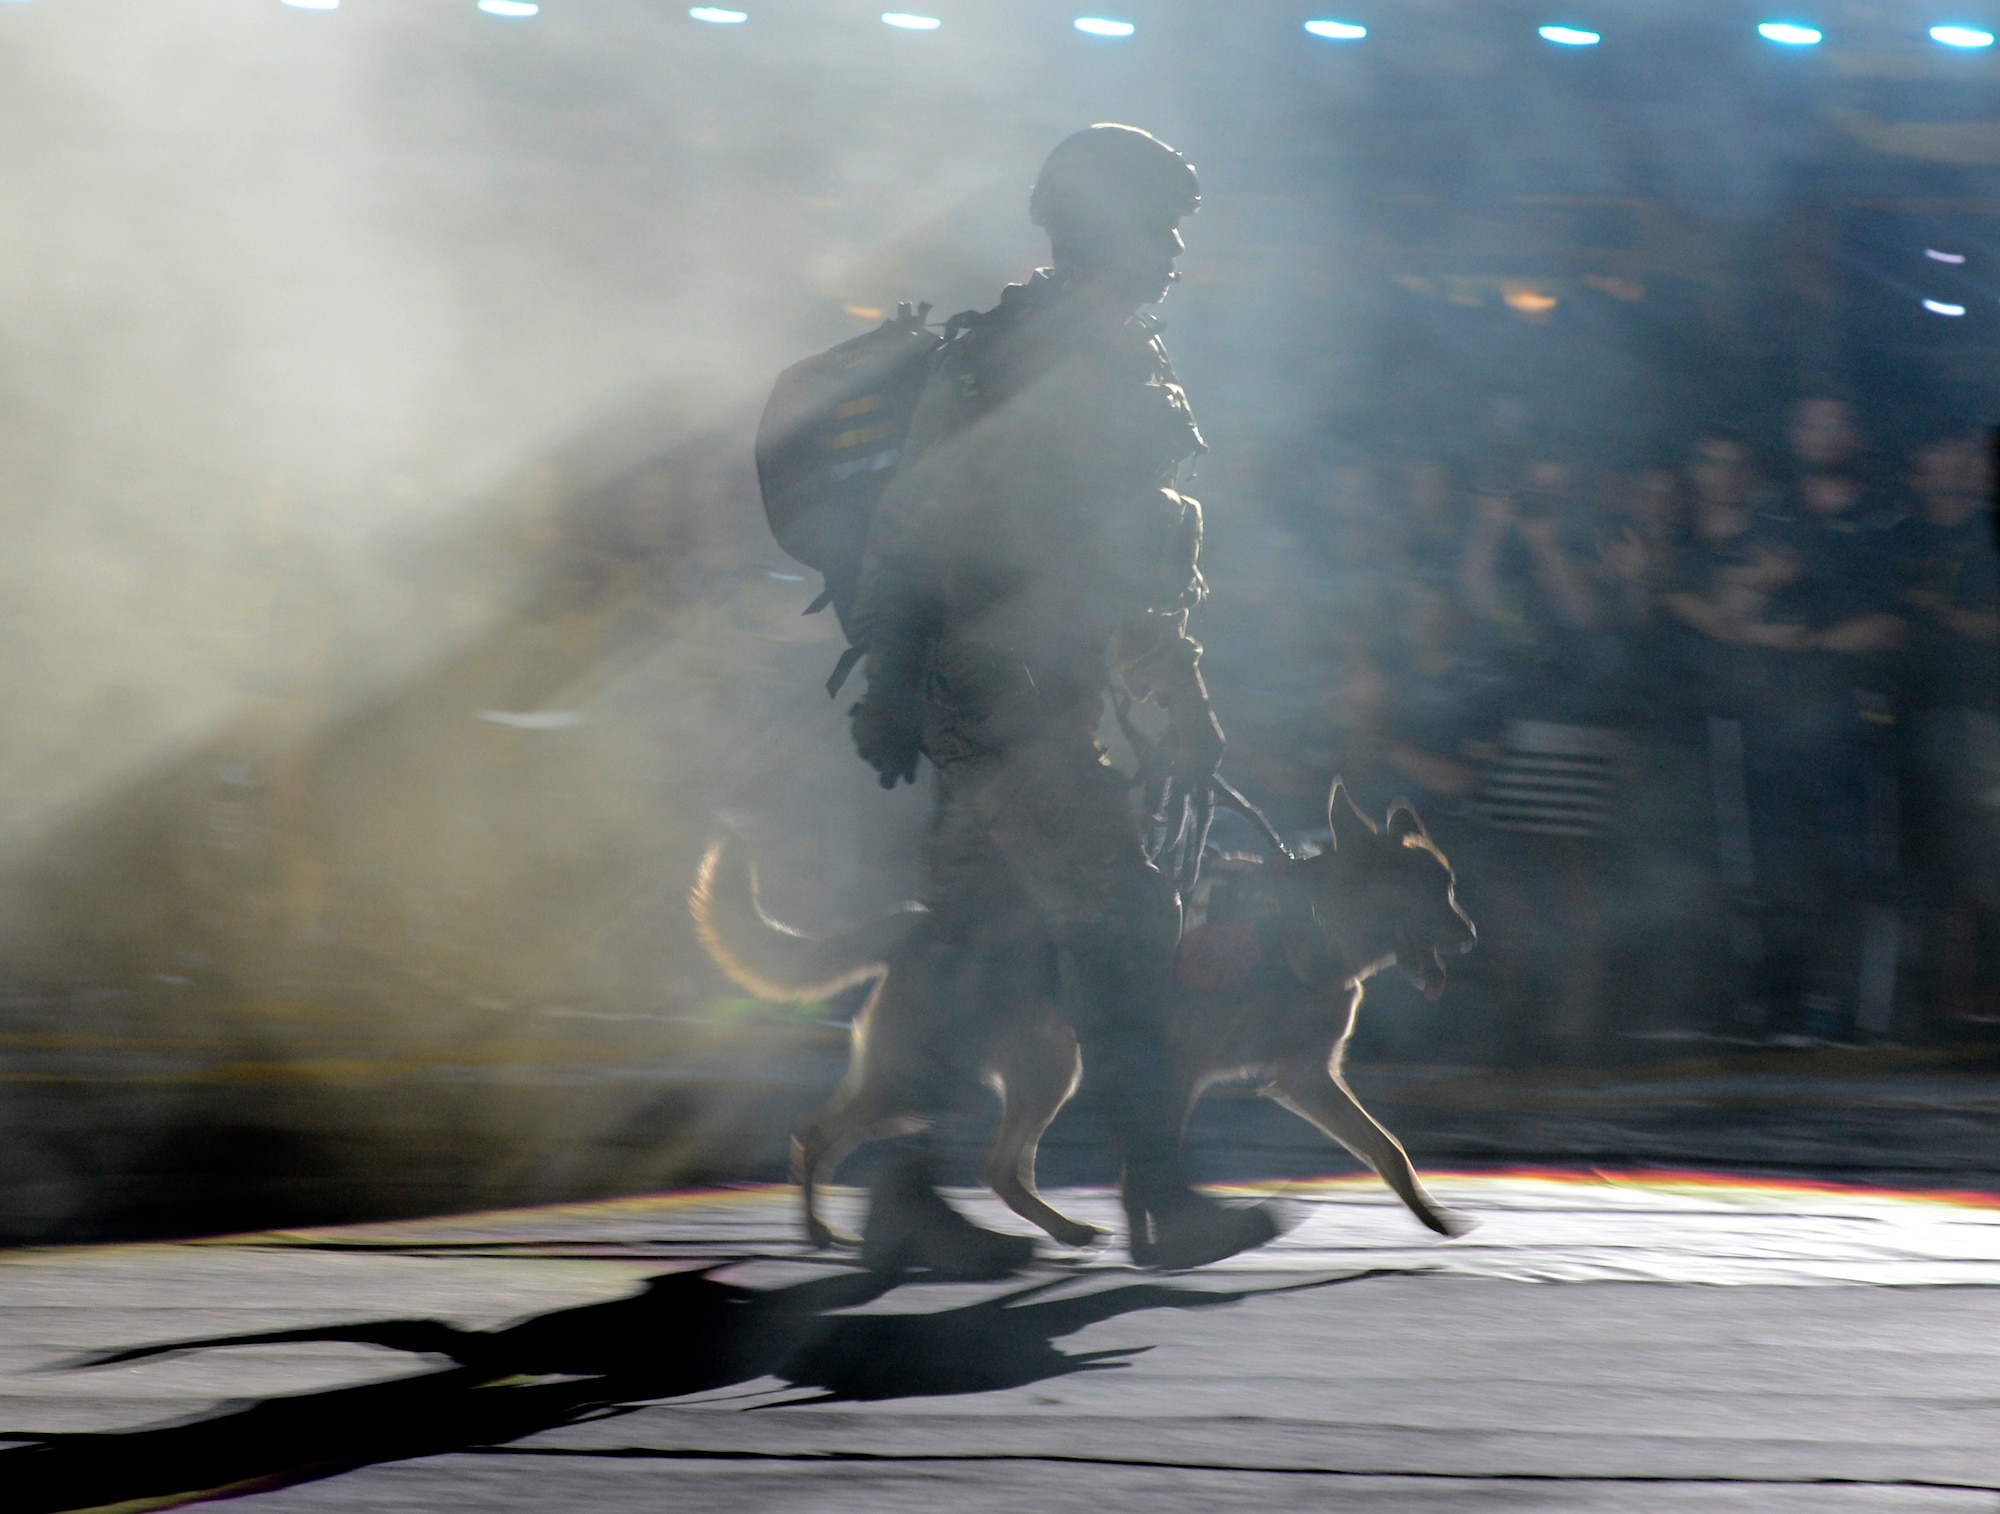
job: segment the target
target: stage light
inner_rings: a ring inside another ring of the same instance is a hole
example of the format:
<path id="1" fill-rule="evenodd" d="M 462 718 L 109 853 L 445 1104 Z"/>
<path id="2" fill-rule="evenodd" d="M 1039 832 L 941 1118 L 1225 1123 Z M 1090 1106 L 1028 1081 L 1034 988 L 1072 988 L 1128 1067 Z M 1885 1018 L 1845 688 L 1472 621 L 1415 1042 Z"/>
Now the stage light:
<path id="1" fill-rule="evenodd" d="M 1095 36 L 1106 37 L 1127 37 L 1135 34 L 1136 26 L 1129 22 L 1097 17 L 1078 17 L 1073 23 L 1076 30 Z"/>
<path id="2" fill-rule="evenodd" d="M 1926 298 L 1922 302 L 1923 308 L 1934 314 L 1950 317 L 1961 317 L 1966 314 L 1966 306 L 1949 303 Z"/>
<path id="3" fill-rule="evenodd" d="M 905 13 L 892 13 L 882 13 L 881 18 L 883 23 L 894 28 L 925 31 L 938 29 L 941 25 L 941 18 Z"/>
<path id="4" fill-rule="evenodd" d="M 1767 40 L 1787 46 L 1815 46 L 1823 40 L 1823 32 L 1811 27 L 1787 22 L 1767 22 L 1759 25 L 1757 31 Z"/>
<path id="5" fill-rule="evenodd" d="M 1955 265 L 1966 263 L 1966 255 L 1945 252 L 1934 249 L 1926 248 L 1925 253 L 1926 258 L 1937 262 Z"/>
<path id="6" fill-rule="evenodd" d="M 1982 48 L 1994 46 L 1995 33 L 1983 29 L 1956 25 L 1939 25 L 1929 28 L 1929 37 L 1941 44 L 1956 48 Z"/>
<path id="7" fill-rule="evenodd" d="M 282 0 L 283 4 L 295 8 L 318 11 L 330 11 L 338 8 L 340 0 Z"/>
<path id="8" fill-rule="evenodd" d="M 688 14 L 694 20 L 708 24 L 725 25 L 744 24 L 749 18 L 747 12 L 704 6 L 692 7 Z"/>
<path id="9" fill-rule="evenodd" d="M 478 9 L 487 14 L 508 18 L 527 18 L 538 14 L 540 5 L 529 0 L 478 0 Z"/>
<path id="10" fill-rule="evenodd" d="M 1304 30 L 1313 35 L 1332 40 L 1359 40 L 1367 37 L 1367 28 L 1362 25 L 1332 20 L 1309 20 L 1304 23 Z"/>
<path id="11" fill-rule="evenodd" d="M 1561 45 L 1577 47 L 1597 45 L 1601 40 L 1601 35 L 1595 32 L 1561 25 L 1545 25 L 1538 28 L 1538 35 L 1547 41 Z"/>

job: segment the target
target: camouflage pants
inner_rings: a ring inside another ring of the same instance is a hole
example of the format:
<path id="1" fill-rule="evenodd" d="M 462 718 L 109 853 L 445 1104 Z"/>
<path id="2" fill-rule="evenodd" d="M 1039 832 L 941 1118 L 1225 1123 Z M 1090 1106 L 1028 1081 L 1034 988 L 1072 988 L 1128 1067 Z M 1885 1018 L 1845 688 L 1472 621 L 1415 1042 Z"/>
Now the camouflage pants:
<path id="1" fill-rule="evenodd" d="M 1164 955 L 1171 952 L 1178 933 L 1178 909 L 1167 883 L 1142 856 L 1125 775 L 1101 761 L 1094 741 L 1066 733 L 941 767 L 927 847 L 929 872 L 942 925 L 973 909 L 965 924 L 976 926 L 1008 898 L 1031 912 L 1058 944 L 1067 947 L 1080 935 L 1109 930 Z"/>
<path id="2" fill-rule="evenodd" d="M 1170 1095 L 1172 1060 L 1167 1031 L 1179 913 L 1170 885 L 1141 853 L 1125 776 L 1104 763 L 1087 733 L 1066 730 L 941 766 L 927 848 L 938 950 L 970 960 L 1051 942 L 1060 951 L 1060 989 L 1085 1057 L 1085 1089 L 1127 1163 L 1163 1168 L 1175 1160 L 1181 1114 Z"/>

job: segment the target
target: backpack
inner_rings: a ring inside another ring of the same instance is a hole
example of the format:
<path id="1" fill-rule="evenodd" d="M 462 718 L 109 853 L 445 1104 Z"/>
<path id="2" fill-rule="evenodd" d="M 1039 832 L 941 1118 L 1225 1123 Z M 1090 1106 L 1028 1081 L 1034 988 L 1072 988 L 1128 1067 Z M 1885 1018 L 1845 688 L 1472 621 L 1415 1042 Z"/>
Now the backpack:
<path id="1" fill-rule="evenodd" d="M 874 509 L 900 459 L 913 414 L 944 338 L 925 326 L 931 306 L 904 304 L 878 328 L 790 366 L 779 376 L 761 417 L 755 441 L 755 459 L 765 514 L 775 540 L 789 556 L 822 574 L 825 589 L 804 613 L 816 613 L 830 605 L 847 634 Z M 850 645 L 827 684 L 830 696 L 836 694 L 864 650 Z"/>

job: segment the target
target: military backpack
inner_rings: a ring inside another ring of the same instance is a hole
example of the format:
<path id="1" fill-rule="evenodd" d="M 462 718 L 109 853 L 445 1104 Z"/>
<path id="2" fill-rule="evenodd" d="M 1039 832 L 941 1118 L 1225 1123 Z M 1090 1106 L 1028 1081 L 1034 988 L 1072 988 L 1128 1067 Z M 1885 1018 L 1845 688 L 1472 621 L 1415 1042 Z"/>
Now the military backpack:
<path id="1" fill-rule="evenodd" d="M 755 458 L 765 513 L 775 540 L 788 555 L 823 575 L 824 590 L 805 612 L 814 613 L 830 605 L 848 635 L 873 512 L 900 459 L 916 406 L 945 337 L 926 326 L 930 305 L 904 305 L 878 328 L 790 366 L 780 375 L 763 412 L 755 440 Z M 863 651 L 851 645 L 828 682 L 829 694 L 836 693 Z"/>

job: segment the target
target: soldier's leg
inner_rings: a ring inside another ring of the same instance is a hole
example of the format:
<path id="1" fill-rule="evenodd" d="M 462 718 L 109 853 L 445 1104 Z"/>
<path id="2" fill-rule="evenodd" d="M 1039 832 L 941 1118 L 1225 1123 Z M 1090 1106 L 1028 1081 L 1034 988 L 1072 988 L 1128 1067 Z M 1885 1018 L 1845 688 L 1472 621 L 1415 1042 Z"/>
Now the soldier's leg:
<path id="1" fill-rule="evenodd" d="M 1169 1020 L 1173 999 L 1172 968 L 1179 923 L 1177 904 L 1165 879 L 1144 860 L 1128 808 L 1124 777 L 1099 762 L 1091 744 L 1051 742 L 1013 753 L 973 791 L 993 845 L 1063 951 L 1065 996 L 1084 1059 L 1083 1093 L 1105 1124 L 1124 1166 L 1124 1186 L 1134 1259 L 1171 1268 L 1201 1265 L 1263 1243 L 1277 1232 L 1268 1212 L 1219 1206 L 1193 1191 L 1179 1140 L 1189 1098 L 1175 1067 Z"/>
<path id="2" fill-rule="evenodd" d="M 941 795 L 929 836 L 932 913 L 919 944 L 896 964 L 904 982 L 894 986 L 910 1009 L 895 1047 L 881 1047 L 875 1054 L 895 1059 L 897 1105 L 917 1111 L 927 1124 L 942 1113 L 969 1073 L 963 1052 L 981 1027 L 973 1022 L 991 995 L 1007 991 L 995 968 L 1005 969 L 1004 942 L 994 939 L 994 924 L 1026 907 L 975 818 L 954 809 Z M 1034 1252 L 1031 1238 L 982 1229 L 950 1206 L 936 1190 L 937 1161 L 929 1135 L 921 1132 L 889 1142 L 872 1180 L 860 1259 L 873 1271 L 923 1270 L 937 1276 L 969 1280 L 1003 1277 L 1027 1264 Z"/>

